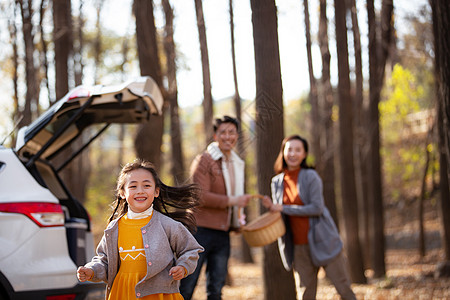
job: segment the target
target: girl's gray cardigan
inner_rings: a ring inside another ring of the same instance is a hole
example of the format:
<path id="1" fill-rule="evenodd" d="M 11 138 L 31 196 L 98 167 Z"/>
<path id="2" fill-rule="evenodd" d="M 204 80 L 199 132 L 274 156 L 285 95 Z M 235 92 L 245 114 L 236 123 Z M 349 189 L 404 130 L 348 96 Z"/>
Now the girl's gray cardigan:
<path id="1" fill-rule="evenodd" d="M 317 266 L 323 266 L 327 264 L 342 251 L 343 245 L 335 224 L 326 206 L 325 208 L 322 190 L 322 182 L 317 172 L 313 169 L 301 169 L 298 178 L 297 188 L 301 199 L 304 205 L 283 205 L 282 213 L 286 228 L 286 234 L 282 237 L 278 239 L 278 245 L 283 264 L 288 272 L 292 268 L 294 253 L 294 247 L 291 229 L 288 216 L 302 216 L 309 217 L 309 221 L 308 242 L 313 264 Z M 272 178 L 271 191 L 272 189 L 272 201 L 277 204 L 283 204 L 283 198 L 284 186 L 283 181 L 284 177 L 284 173 L 280 173 Z"/>
<path id="2" fill-rule="evenodd" d="M 158 293 L 175 293 L 179 292 L 179 281 L 175 281 L 168 273 L 173 266 L 183 266 L 187 271 L 189 275 L 195 270 L 199 256 L 199 252 L 204 250 L 182 223 L 176 221 L 165 215 L 154 210 L 153 215 L 148 224 L 141 228 L 143 243 L 150 245 L 145 250 L 147 265 L 147 275 L 135 286 L 136 296 L 143 297 L 147 295 Z M 88 263 L 84 266 L 94 270 L 94 277 L 90 280 L 96 282 L 103 281 L 107 283 L 106 298 L 107 299 L 120 265 L 118 246 L 118 218 L 109 223 L 97 248 L 97 255 Z"/>

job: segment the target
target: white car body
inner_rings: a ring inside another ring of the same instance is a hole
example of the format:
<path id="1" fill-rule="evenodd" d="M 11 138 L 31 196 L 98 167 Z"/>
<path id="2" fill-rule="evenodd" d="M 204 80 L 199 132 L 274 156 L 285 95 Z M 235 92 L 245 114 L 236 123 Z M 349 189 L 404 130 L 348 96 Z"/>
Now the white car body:
<path id="1" fill-rule="evenodd" d="M 153 114 L 161 114 L 163 99 L 155 82 L 150 77 L 143 77 L 115 86 L 79 87 L 70 92 L 31 124 L 19 130 L 15 149 L 0 147 L 0 299 L 53 299 L 96 299 L 101 296 L 105 284 L 79 283 L 76 277 L 76 268 L 94 256 L 95 252 L 88 214 L 80 202 L 71 195 L 57 174 L 64 166 L 53 166 L 51 159 L 58 155 L 59 151 L 72 142 L 83 130 L 91 125 L 106 123 L 105 130 L 110 123 L 134 123 L 145 122 Z M 70 163 L 72 157 L 65 163 Z"/>

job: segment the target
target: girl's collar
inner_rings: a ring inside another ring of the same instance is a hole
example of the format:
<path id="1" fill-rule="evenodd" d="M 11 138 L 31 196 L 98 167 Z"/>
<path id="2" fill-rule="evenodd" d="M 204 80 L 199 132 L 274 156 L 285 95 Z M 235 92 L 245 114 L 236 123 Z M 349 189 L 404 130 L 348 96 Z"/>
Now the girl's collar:
<path id="1" fill-rule="evenodd" d="M 142 219 L 151 216 L 153 212 L 153 205 L 151 205 L 148 209 L 142 212 L 136 213 L 138 212 L 134 212 L 130 209 L 128 209 L 127 216 L 128 219 Z"/>

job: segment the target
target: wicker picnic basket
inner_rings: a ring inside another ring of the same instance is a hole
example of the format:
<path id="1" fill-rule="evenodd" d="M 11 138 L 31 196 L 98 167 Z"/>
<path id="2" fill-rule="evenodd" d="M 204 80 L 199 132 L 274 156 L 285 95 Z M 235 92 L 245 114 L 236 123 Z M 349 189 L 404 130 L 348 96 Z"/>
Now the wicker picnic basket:
<path id="1" fill-rule="evenodd" d="M 249 223 L 242 228 L 242 233 L 249 246 L 254 247 L 258 247 L 267 245 L 277 240 L 277 239 L 285 234 L 285 227 L 284 222 L 279 212 L 267 212 L 265 213 Z"/>

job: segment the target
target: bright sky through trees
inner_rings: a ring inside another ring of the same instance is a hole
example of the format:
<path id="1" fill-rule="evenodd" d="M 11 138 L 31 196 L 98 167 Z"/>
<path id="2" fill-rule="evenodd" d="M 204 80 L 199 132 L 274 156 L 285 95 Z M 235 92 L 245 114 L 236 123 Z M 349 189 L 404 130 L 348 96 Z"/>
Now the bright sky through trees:
<path id="1" fill-rule="evenodd" d="M 309 85 L 305 39 L 303 1 L 299 0 L 277 0 L 279 43 L 284 101 L 297 99 L 308 91 Z M 203 96 L 201 63 L 194 0 L 171 0 L 175 16 L 174 23 L 175 41 L 180 57 L 177 77 L 179 98 L 179 105 L 183 107 L 201 104 Z M 234 89 L 231 60 L 228 0 L 202 0 L 207 34 L 213 98 L 215 101 L 233 96 Z M 242 98 L 253 99 L 255 95 L 254 59 L 250 1 L 246 0 L 234 0 L 235 42 L 239 90 Z M 101 16 L 102 25 L 108 30 L 114 30 L 120 35 L 132 35 L 135 29 L 134 19 L 131 15 L 131 0 L 109 0 L 104 2 Z M 9 118 L 12 101 L 12 80 L 1 73 L 2 81 L 0 88 L 2 92 L 0 116 L 0 138 L 13 128 Z M 316 38 L 318 27 L 318 1 L 309 0 L 313 47 L 314 71 L 318 79 L 321 71 L 320 55 Z M 427 5 L 427 0 L 396 0 L 394 6 L 398 31 L 407 30 L 407 26 L 402 25 L 405 15 L 413 12 L 423 5 Z M 330 48 L 332 57 L 331 66 L 332 83 L 336 85 L 337 79 L 334 33 L 334 9 L 330 0 L 328 9 Z M 90 31 L 95 30 L 96 15 L 95 8 L 96 0 L 84 0 L 84 13 L 87 20 L 86 25 Z M 367 29 L 366 13 L 364 1 L 357 1 L 364 56 L 367 49 L 366 33 Z M 164 17 L 159 0 L 155 0 L 155 15 L 157 26 L 162 32 L 164 24 Z M 1 44 L 1 58 L 5 59 L 6 54 L 11 52 L 7 36 Z M 92 84 L 93 78 L 88 74 L 84 75 L 85 84 Z M 128 76 L 133 77 L 139 76 L 139 68 L 134 68 Z M 108 78 L 103 78 L 99 81 L 105 84 L 118 83 Z M 73 11 L 78 10 L 78 0 L 72 0 Z M 1 19 L 1 28 L 7 29 L 7 19 Z M 364 69 L 368 68 L 367 57 L 363 57 Z M 2 36 L 7 35 L 7 30 L 2 30 Z M 21 83 L 21 88 L 26 87 Z"/>

